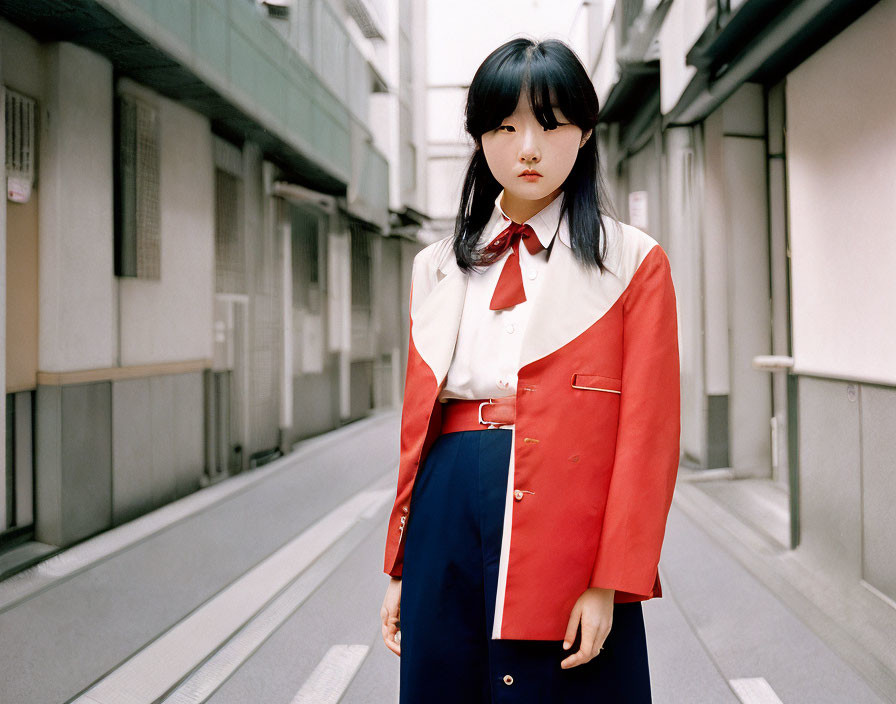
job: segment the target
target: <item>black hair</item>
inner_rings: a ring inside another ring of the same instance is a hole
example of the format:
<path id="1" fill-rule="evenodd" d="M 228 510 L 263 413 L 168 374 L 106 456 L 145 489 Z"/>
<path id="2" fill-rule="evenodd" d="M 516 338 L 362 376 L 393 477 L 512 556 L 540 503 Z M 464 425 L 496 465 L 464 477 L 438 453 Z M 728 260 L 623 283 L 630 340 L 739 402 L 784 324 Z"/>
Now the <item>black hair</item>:
<path id="1" fill-rule="evenodd" d="M 476 147 L 466 171 L 455 227 L 453 245 L 458 266 L 466 271 L 485 261 L 476 256 L 475 247 L 494 210 L 494 202 L 502 188 L 491 172 L 482 147 L 481 135 L 500 126 L 505 118 L 515 111 L 522 91 L 527 91 L 529 103 L 536 118 L 543 127 L 553 129 L 557 124 L 552 105 L 556 106 L 570 122 L 581 128 L 583 133 L 592 130 L 588 140 L 580 149 L 570 174 L 562 185 L 561 219 L 568 213 L 572 249 L 579 261 L 603 271 L 607 240 L 600 214 L 611 216 L 612 209 L 601 174 L 597 138 L 599 103 L 595 90 L 586 70 L 573 50 L 561 40 L 551 39 L 538 42 L 528 38 L 515 38 L 498 47 L 485 59 L 477 70 L 468 90 L 465 114 L 465 129 L 473 139 Z M 604 244 L 602 253 L 599 246 L 602 239 Z"/>

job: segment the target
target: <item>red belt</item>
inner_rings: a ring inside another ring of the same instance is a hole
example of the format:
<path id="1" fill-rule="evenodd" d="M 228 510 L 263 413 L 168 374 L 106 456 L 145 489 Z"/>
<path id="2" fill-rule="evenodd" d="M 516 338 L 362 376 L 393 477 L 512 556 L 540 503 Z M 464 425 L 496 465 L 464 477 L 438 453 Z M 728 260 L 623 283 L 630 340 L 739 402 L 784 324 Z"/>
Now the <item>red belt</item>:
<path id="1" fill-rule="evenodd" d="M 443 404 L 441 434 L 466 430 L 482 430 L 515 423 L 515 411 L 516 395 L 486 399 L 449 399 Z"/>

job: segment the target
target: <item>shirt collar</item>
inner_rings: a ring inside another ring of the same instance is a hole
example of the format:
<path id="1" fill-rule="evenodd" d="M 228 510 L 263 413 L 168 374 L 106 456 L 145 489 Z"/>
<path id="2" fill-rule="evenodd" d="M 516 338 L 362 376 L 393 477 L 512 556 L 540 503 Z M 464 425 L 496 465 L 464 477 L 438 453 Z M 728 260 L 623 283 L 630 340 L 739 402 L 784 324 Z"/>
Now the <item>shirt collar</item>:
<path id="1" fill-rule="evenodd" d="M 559 232 L 560 238 L 569 247 L 566 217 L 560 223 L 560 209 L 564 195 L 560 194 L 540 211 L 524 222 L 534 230 L 542 245 L 545 249 L 549 247 L 555 234 L 558 230 L 558 222 L 560 226 Z M 495 206 L 492 220 L 493 225 L 485 241 L 485 246 L 489 243 L 508 227 L 511 220 L 501 206 L 501 200 L 504 194 L 503 188 L 494 200 Z"/>

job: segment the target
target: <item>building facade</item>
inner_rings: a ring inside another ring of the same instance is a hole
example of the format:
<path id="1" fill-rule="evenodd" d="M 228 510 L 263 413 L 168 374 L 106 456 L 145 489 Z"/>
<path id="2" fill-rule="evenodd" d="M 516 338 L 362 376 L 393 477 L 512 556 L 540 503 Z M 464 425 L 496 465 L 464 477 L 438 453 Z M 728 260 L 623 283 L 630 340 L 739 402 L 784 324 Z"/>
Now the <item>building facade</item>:
<path id="1" fill-rule="evenodd" d="M 303 439 L 400 403 L 410 264 L 426 229 L 422 131 L 420 8 L 406 0 L 244 0 L 180 2 L 68 0 L 61 2 L 11 2 L 0 5 L 0 72 L 5 100 L 5 167 L 8 195 L 0 219 L 4 304 L 5 460 L 0 487 L 0 578 L 212 483 L 276 458 Z"/>
<path id="2" fill-rule="evenodd" d="M 883 634 L 896 623 L 896 564 L 892 551 L 896 483 L 892 478 L 896 408 L 896 294 L 890 273 L 896 265 L 892 234 L 896 90 L 891 70 L 896 56 L 896 1 L 853 1 L 646 0 L 603 3 L 605 33 L 595 45 L 593 76 L 602 105 L 602 133 L 614 200 L 624 219 L 654 235 L 669 253 L 679 302 L 682 361 L 682 461 L 706 496 L 764 536 L 763 550 L 784 576 L 802 570 L 816 583 L 805 595 L 896 673 L 896 660 Z"/>

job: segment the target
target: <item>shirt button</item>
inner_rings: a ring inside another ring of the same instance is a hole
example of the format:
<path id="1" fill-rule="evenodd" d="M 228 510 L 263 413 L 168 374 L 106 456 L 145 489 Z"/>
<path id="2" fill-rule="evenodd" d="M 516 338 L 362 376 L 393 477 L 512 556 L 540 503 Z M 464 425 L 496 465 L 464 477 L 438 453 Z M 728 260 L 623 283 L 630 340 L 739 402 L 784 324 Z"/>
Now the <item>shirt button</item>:
<path id="1" fill-rule="evenodd" d="M 513 683 L 513 678 L 510 674 L 506 674 L 503 679 L 504 683 L 508 685 L 512 685 Z"/>
<path id="2" fill-rule="evenodd" d="M 514 498 L 518 501 L 522 500 L 523 496 L 523 492 L 518 489 L 514 491 Z"/>
<path id="3" fill-rule="evenodd" d="M 497 382 L 497 386 L 500 388 L 506 388 L 510 385 L 509 384 L 506 380 L 502 379 L 498 379 Z"/>
<path id="4" fill-rule="evenodd" d="M 528 277 L 531 279 L 535 279 L 537 275 L 537 270 L 533 269 L 528 270 Z"/>
<path id="5" fill-rule="evenodd" d="M 505 329 L 508 333 L 513 333 L 515 328 L 514 324 L 511 322 L 506 324 Z"/>

